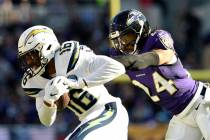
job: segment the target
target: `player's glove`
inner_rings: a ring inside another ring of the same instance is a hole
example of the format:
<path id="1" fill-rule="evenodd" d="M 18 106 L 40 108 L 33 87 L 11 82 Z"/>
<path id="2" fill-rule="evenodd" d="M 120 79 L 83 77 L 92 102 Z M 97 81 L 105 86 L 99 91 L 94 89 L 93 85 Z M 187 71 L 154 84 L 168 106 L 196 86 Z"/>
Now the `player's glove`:
<path id="1" fill-rule="evenodd" d="M 87 87 L 87 84 L 84 79 L 80 78 L 79 78 L 75 75 L 70 75 L 66 78 L 68 78 L 66 82 L 67 82 L 70 88 L 77 89 L 81 89 L 85 87 L 86 85 Z"/>
<path id="2" fill-rule="evenodd" d="M 58 76 L 56 77 L 51 80 L 46 84 L 45 89 L 44 101 L 49 102 L 47 103 L 52 104 L 62 96 L 63 94 L 68 92 L 69 90 L 69 86 L 67 82 L 65 81 L 69 80 L 65 77 L 63 76 Z"/>

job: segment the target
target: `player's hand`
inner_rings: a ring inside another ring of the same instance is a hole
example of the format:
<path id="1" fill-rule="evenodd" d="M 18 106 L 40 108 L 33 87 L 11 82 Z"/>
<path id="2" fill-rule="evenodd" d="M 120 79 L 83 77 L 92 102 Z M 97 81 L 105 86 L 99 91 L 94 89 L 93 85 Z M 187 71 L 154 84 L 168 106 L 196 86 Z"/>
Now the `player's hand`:
<path id="1" fill-rule="evenodd" d="M 45 89 L 44 101 L 49 102 L 47 103 L 52 104 L 57 100 L 65 93 L 69 91 L 69 86 L 67 82 L 68 79 L 66 77 L 62 76 L 58 76 L 56 77 L 51 80 L 46 84 Z"/>
<path id="2" fill-rule="evenodd" d="M 120 56 L 115 56 L 114 59 L 121 63 L 126 67 L 128 67 L 133 63 L 130 59 L 132 58 L 128 55 L 118 55 Z"/>
<path id="3" fill-rule="evenodd" d="M 125 66 L 126 69 L 134 70 L 138 70 L 142 68 L 143 66 L 144 68 L 144 63 L 142 62 L 145 62 L 141 59 L 139 59 L 137 55 L 129 54 L 131 55 L 125 55 L 115 56 L 114 59 L 121 63 Z"/>

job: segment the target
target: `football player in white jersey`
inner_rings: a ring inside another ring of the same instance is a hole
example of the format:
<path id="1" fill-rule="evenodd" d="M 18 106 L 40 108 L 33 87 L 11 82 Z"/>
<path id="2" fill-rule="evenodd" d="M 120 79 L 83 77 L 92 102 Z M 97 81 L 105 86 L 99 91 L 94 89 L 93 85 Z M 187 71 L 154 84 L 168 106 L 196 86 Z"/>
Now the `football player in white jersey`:
<path id="1" fill-rule="evenodd" d="M 27 96 L 35 97 L 36 101 L 36 107 L 41 123 L 46 126 L 51 126 L 54 122 L 56 118 L 57 106 L 54 102 L 59 99 L 59 97 L 68 92 L 70 97 L 70 101 L 68 104 L 67 108 L 74 112 L 81 122 L 75 130 L 66 137 L 66 140 L 98 140 L 102 138 L 108 140 L 127 140 L 128 119 L 128 115 L 126 110 L 122 104 L 120 99 L 110 95 L 103 84 L 108 82 L 125 73 L 124 65 L 108 57 L 101 55 L 96 55 L 91 49 L 84 45 L 80 45 L 79 42 L 73 41 L 68 41 L 60 45 L 52 29 L 48 27 L 39 25 L 40 26 L 34 26 L 24 31 L 19 38 L 18 47 L 19 60 L 24 71 L 25 72 L 22 81 L 22 86 Z"/>

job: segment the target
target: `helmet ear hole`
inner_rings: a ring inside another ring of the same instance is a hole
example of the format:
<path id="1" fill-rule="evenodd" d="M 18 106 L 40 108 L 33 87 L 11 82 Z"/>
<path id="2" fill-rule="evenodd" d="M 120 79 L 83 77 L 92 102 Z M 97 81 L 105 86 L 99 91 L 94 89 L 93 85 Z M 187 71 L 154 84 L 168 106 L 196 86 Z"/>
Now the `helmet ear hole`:
<path id="1" fill-rule="evenodd" d="M 48 50 L 50 50 L 52 45 L 50 44 L 47 49 Z"/>

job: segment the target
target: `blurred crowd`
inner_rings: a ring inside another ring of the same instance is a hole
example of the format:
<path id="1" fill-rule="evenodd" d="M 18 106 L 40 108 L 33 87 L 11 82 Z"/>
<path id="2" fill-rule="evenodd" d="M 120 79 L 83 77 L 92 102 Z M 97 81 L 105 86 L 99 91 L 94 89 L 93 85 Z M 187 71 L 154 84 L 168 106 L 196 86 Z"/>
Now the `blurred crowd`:
<path id="1" fill-rule="evenodd" d="M 17 51 L 17 42 L 20 34 L 27 28 L 33 25 L 45 25 L 53 28 L 60 42 L 68 40 L 75 40 L 90 47 L 98 54 L 108 55 L 109 43 L 108 39 L 109 23 L 110 20 L 108 0 L 0 0 L 0 87 L 0 124 L 39 124 L 39 122 L 35 107 L 34 99 L 25 96 L 20 84 L 22 73 L 18 64 Z M 174 46 L 185 67 L 189 69 L 206 69 L 210 68 L 209 58 L 210 54 L 210 18 L 207 17 L 210 15 L 210 2 L 207 0 L 178 0 L 174 1 L 160 0 L 121 0 L 122 4 L 122 9 L 134 8 L 143 12 L 148 19 L 153 29 L 164 29 L 171 33 L 175 43 Z M 147 123 L 154 126 L 156 122 L 168 122 L 170 115 L 151 103 L 150 99 L 144 95 L 140 89 L 136 88 L 129 83 L 108 83 L 107 86 L 111 94 L 121 97 L 129 113 L 131 123 Z M 56 122 L 58 133 L 69 133 L 72 127 L 76 125 L 75 117 L 69 110 L 63 112 L 59 112 Z"/>

